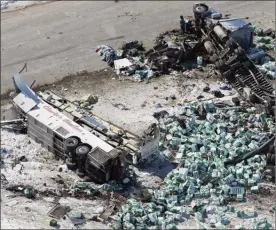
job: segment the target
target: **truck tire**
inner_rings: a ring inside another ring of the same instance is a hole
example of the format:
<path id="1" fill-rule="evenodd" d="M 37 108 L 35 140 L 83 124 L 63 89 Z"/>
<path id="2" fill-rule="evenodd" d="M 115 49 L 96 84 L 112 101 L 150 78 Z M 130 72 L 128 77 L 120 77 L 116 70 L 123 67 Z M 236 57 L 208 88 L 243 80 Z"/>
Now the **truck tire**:
<path id="1" fill-rule="evenodd" d="M 79 143 L 79 140 L 75 137 L 70 137 L 68 138 L 64 141 L 64 143 L 65 151 L 68 152 L 74 152 Z"/>
<path id="2" fill-rule="evenodd" d="M 68 169 L 71 170 L 76 170 L 77 168 L 77 164 L 73 162 L 68 158 L 67 158 L 65 163 L 66 163 Z"/>
<path id="3" fill-rule="evenodd" d="M 202 14 L 207 12 L 209 8 L 206 4 L 200 3 L 202 4 L 196 4 L 193 9 L 193 12 L 197 14 Z"/>
<path id="4" fill-rule="evenodd" d="M 81 158 L 82 158 L 86 157 L 89 152 L 90 152 L 91 148 L 91 147 L 85 144 L 83 144 L 79 145 L 76 149 L 76 154 Z"/>

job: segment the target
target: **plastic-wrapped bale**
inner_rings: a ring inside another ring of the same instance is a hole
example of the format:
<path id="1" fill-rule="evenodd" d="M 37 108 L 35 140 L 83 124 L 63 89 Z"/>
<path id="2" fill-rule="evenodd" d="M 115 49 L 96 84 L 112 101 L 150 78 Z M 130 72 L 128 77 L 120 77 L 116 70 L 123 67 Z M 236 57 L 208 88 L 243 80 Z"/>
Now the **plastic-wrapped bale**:
<path id="1" fill-rule="evenodd" d="M 222 216 L 221 219 L 221 223 L 224 225 L 229 225 L 230 223 L 229 219 L 225 216 Z"/>
<path id="2" fill-rule="evenodd" d="M 181 139 L 179 138 L 173 137 L 171 141 L 170 140 L 170 145 L 173 150 L 178 150 L 179 148 L 180 142 L 181 144 Z"/>
<path id="3" fill-rule="evenodd" d="M 115 229 L 122 229 L 123 227 L 123 214 L 119 213 L 118 213 L 114 216 L 114 220 L 112 224 L 112 228 Z"/>
<path id="4" fill-rule="evenodd" d="M 104 184 L 102 188 L 107 191 L 117 191 L 122 190 L 121 184 L 120 186 L 116 181 L 110 181 L 109 183 L 105 184 Z"/>
<path id="5" fill-rule="evenodd" d="M 253 221 L 253 229 L 270 229 L 272 226 L 265 217 L 264 219 L 262 219 L 258 221 L 255 219 Z"/>
<path id="6" fill-rule="evenodd" d="M 270 71 L 274 71 L 275 73 L 275 61 L 271 61 L 267 62 L 261 66 L 263 67 Z"/>
<path id="7" fill-rule="evenodd" d="M 254 34 L 258 36 L 264 35 L 263 34 L 263 29 L 261 28 L 255 28 L 254 30 Z"/>
<path id="8" fill-rule="evenodd" d="M 124 229 L 131 229 L 135 230 L 136 229 L 135 225 L 131 223 L 126 221 L 125 223 L 124 221 Z"/>
<path id="9" fill-rule="evenodd" d="M 158 218 L 159 212 L 155 212 L 148 214 L 148 217 L 151 224 L 156 225 L 158 224 Z"/>
<path id="10" fill-rule="evenodd" d="M 274 71 L 267 71 L 267 73 L 266 73 L 268 78 L 271 79 L 275 79 L 276 77 L 276 72 Z"/>
<path id="11" fill-rule="evenodd" d="M 259 191 L 259 186 L 258 185 L 256 186 L 252 186 L 250 190 L 251 190 L 252 193 L 258 193 Z"/>
<path id="12" fill-rule="evenodd" d="M 173 223 L 167 225 L 166 224 L 165 229 L 176 230 L 178 229 L 176 225 Z"/>
<path id="13" fill-rule="evenodd" d="M 269 62 L 270 61 L 270 57 L 269 56 L 265 56 L 261 58 L 260 62 L 262 65 Z"/>
<path id="14" fill-rule="evenodd" d="M 275 50 L 275 44 L 267 44 L 266 48 L 267 46 L 267 49 L 271 50 Z M 274 43 L 275 43 L 275 42 L 274 41 Z"/>
<path id="15" fill-rule="evenodd" d="M 171 150 L 168 150 L 168 149 L 162 152 L 162 153 L 166 158 L 171 159 L 172 159 L 173 156 Z"/>
<path id="16" fill-rule="evenodd" d="M 207 113 L 210 113 L 215 112 L 215 106 L 213 101 L 207 101 L 203 106 Z"/>
<path id="17" fill-rule="evenodd" d="M 256 42 L 258 43 L 262 43 L 269 44 L 273 39 L 273 38 L 268 36 L 264 36 L 264 37 L 259 36 L 257 37 L 256 38 Z"/>

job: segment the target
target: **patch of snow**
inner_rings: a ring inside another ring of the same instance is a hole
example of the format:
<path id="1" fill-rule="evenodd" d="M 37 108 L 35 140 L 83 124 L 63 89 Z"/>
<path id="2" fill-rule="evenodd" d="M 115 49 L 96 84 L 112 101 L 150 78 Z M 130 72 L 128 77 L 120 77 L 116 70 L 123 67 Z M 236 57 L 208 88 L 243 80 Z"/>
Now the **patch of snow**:
<path id="1" fill-rule="evenodd" d="M 20 1 L 14 0 L 11 0 L 7 1 L 1 1 L 1 10 L 8 9 L 11 7 L 16 7 L 14 8 L 27 6 L 39 3 L 44 3 L 49 2 L 51 1 Z"/>

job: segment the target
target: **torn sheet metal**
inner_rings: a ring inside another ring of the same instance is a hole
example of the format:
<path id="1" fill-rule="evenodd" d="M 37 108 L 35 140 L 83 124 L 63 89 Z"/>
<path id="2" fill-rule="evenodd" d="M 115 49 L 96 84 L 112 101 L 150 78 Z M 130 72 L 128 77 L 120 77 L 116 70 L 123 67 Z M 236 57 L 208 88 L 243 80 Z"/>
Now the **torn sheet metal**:
<path id="1" fill-rule="evenodd" d="M 25 84 L 23 80 L 18 73 L 13 76 L 13 80 L 15 88 L 18 93 L 20 92 L 27 97 L 31 99 L 37 104 L 40 102 L 37 95 Z"/>
<path id="2" fill-rule="evenodd" d="M 62 217 L 66 215 L 66 213 L 70 211 L 70 208 L 65 206 L 62 206 L 58 204 L 52 208 L 48 213 L 49 216 L 56 219 L 61 219 Z"/>
<path id="3" fill-rule="evenodd" d="M 158 150 L 160 135 L 160 131 L 158 127 L 156 127 L 154 131 L 154 137 L 151 141 L 147 141 L 145 144 L 140 146 L 141 158 L 144 159 L 148 158 L 150 155 L 154 154 L 158 154 L 159 150 Z"/>
<path id="4" fill-rule="evenodd" d="M 21 109 L 26 113 L 27 113 L 37 105 L 37 101 L 36 103 L 32 98 L 27 97 L 22 93 L 21 93 L 17 95 L 13 100 L 14 103 Z"/>
<path id="5" fill-rule="evenodd" d="M 127 58 L 122 58 L 124 59 L 115 60 L 114 62 L 114 66 L 116 70 L 120 70 L 130 66 L 133 65 Z"/>

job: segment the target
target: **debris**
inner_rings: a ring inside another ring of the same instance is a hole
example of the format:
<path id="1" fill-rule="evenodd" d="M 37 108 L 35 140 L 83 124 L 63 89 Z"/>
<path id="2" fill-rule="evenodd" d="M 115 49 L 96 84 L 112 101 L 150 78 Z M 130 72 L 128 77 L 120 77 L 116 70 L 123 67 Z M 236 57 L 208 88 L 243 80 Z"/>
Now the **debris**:
<path id="1" fill-rule="evenodd" d="M 105 210 L 99 217 L 99 218 L 104 220 L 108 220 L 108 218 L 112 215 L 114 211 L 115 205 L 111 205 L 109 206 L 108 206 Z"/>
<path id="2" fill-rule="evenodd" d="M 253 211 L 238 211 L 237 213 L 237 217 L 239 217 L 243 219 L 248 218 L 252 218 L 257 217 L 257 213 Z"/>
<path id="3" fill-rule="evenodd" d="M 87 182 L 78 182 L 71 186 L 69 193 L 73 195 L 71 196 L 79 196 L 83 194 L 90 196 L 96 196 L 101 194 L 100 190 L 101 189 L 91 183 Z"/>
<path id="4" fill-rule="evenodd" d="M 71 222 L 75 225 L 75 226 L 84 224 L 84 223 L 87 221 L 83 218 L 70 217 Z"/>
<path id="5" fill-rule="evenodd" d="M 111 181 L 107 183 L 102 186 L 103 189 L 107 191 L 117 191 L 122 190 L 122 187 L 115 181 Z"/>
<path id="6" fill-rule="evenodd" d="M 262 220 L 258 221 L 255 219 L 254 218 L 253 225 L 253 229 L 269 229 L 273 226 L 268 222 L 267 218 L 263 218 L 265 219 L 260 219 Z"/>
<path id="7" fill-rule="evenodd" d="M 223 83 L 221 84 L 220 84 L 219 88 L 223 90 L 232 90 L 232 86 L 229 84 Z"/>
<path id="8" fill-rule="evenodd" d="M 31 212 L 31 209 L 29 207 L 25 207 L 25 209 L 27 212 Z"/>
<path id="9" fill-rule="evenodd" d="M 213 93 L 215 97 L 220 98 L 224 97 L 224 95 L 225 94 L 221 93 L 221 91 L 217 90 L 211 92 Z"/>
<path id="10" fill-rule="evenodd" d="M 176 96 L 174 95 L 170 95 L 170 98 L 173 100 L 177 99 L 176 98 Z"/>
<path id="11" fill-rule="evenodd" d="M 2 172 L 1 174 L 1 182 L 0 180 L 1 185 L 7 185 L 9 183 L 4 174 Z"/>
<path id="12" fill-rule="evenodd" d="M 209 92 L 210 91 L 210 87 L 208 86 L 207 86 L 203 88 L 203 92 Z"/>
<path id="13" fill-rule="evenodd" d="M 235 106 L 240 106 L 240 99 L 237 97 L 233 97 L 232 99 L 232 103 L 233 102 Z"/>
<path id="14" fill-rule="evenodd" d="M 124 184 L 128 184 L 130 181 L 130 179 L 129 178 L 125 178 L 123 181 Z"/>
<path id="15" fill-rule="evenodd" d="M 75 212 L 73 217 L 77 219 L 83 219 L 84 217 L 82 213 L 80 212 Z"/>
<path id="16" fill-rule="evenodd" d="M 169 114 L 166 110 L 162 110 L 158 112 L 154 112 L 153 117 L 158 120 L 161 119 L 165 118 L 169 116 Z"/>
<path id="17" fill-rule="evenodd" d="M 120 71 L 126 69 L 126 68 L 132 66 L 133 64 L 126 58 L 122 58 L 124 59 L 115 60 L 114 62 L 114 66 L 115 70 L 119 70 Z"/>
<path id="18" fill-rule="evenodd" d="M 52 227 L 56 227 L 57 225 L 57 221 L 53 219 L 50 221 L 50 226 Z"/>
<path id="19" fill-rule="evenodd" d="M 141 106 L 141 107 L 145 107 L 147 103 L 148 102 L 144 101 Z"/>
<path id="20" fill-rule="evenodd" d="M 113 66 L 114 65 L 114 61 L 118 58 L 117 57 L 115 50 L 110 47 L 111 46 L 105 45 L 101 45 L 97 47 L 96 51 L 101 57 L 102 55 L 102 61 L 106 61 L 109 66 Z"/>
<path id="21" fill-rule="evenodd" d="M 28 160 L 24 155 L 20 157 L 19 156 L 18 161 L 23 162 L 27 162 Z"/>
<path id="22" fill-rule="evenodd" d="M 17 119 L 13 120 L 10 120 L 6 121 L 8 120 L 2 121 L 1 122 L 1 127 L 7 125 L 19 124 L 23 124 L 24 120 L 22 119 Z"/>
<path id="23" fill-rule="evenodd" d="M 24 189 L 24 194 L 27 198 L 32 199 L 36 197 L 36 192 L 34 188 L 28 187 Z"/>
<path id="24" fill-rule="evenodd" d="M 65 216 L 68 211 L 69 213 L 70 209 L 68 206 L 62 206 L 58 204 L 54 206 L 48 213 L 49 216 L 54 218 L 56 219 L 60 219 L 64 217 L 62 216 Z"/>
<path id="25" fill-rule="evenodd" d="M 113 106 L 122 110 L 129 110 L 129 108 L 124 105 L 120 103 L 111 104 L 113 105 Z"/>
<path id="26" fill-rule="evenodd" d="M 85 96 L 81 98 L 80 102 L 83 103 L 87 102 L 88 103 L 90 104 L 88 105 L 95 104 L 98 102 L 98 97 L 94 95 L 90 94 L 89 94 L 85 95 Z"/>
<path id="27" fill-rule="evenodd" d="M 198 56 L 197 59 L 197 64 L 198 66 L 202 66 L 203 60 L 201 56 Z"/>

